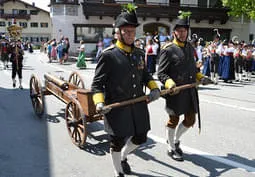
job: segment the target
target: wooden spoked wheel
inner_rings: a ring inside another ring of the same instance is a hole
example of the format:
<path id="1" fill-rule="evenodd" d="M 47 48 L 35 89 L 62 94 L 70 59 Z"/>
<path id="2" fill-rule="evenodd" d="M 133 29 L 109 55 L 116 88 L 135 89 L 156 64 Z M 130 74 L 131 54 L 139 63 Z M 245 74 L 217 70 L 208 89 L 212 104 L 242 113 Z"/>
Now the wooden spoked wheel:
<path id="1" fill-rule="evenodd" d="M 30 79 L 30 96 L 34 111 L 36 115 L 40 118 L 41 118 L 44 113 L 44 97 L 42 88 L 40 80 L 34 75 L 32 75 Z"/>
<path id="2" fill-rule="evenodd" d="M 84 82 L 79 74 L 80 73 L 74 72 L 72 72 L 69 78 L 69 83 L 71 83 L 79 88 L 83 88 L 81 89 L 85 88 L 85 86 Z"/>
<path id="3" fill-rule="evenodd" d="M 68 130 L 68 132 L 71 138 L 73 143 L 77 146 L 81 148 L 83 148 L 85 144 L 87 135 L 86 128 L 86 118 L 82 108 L 79 102 L 75 100 L 74 100 L 70 102 L 69 102 L 66 107 L 65 114 L 66 125 Z"/>

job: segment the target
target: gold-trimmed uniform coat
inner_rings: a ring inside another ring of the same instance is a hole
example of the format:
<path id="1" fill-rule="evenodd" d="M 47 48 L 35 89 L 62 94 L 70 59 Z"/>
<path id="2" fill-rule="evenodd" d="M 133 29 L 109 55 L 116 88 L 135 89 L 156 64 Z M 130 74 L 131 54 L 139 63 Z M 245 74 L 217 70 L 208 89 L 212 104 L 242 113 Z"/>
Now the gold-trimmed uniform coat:
<path id="1" fill-rule="evenodd" d="M 176 86 L 187 84 L 195 83 L 198 71 L 194 57 L 194 49 L 188 41 L 183 48 L 179 46 L 174 43 L 167 44 L 167 46 L 163 47 L 160 53 L 159 61 L 158 74 L 158 78 L 164 86 L 168 79 L 172 79 L 176 84 Z M 198 110 L 198 97 L 197 88 L 190 88 L 181 91 L 175 95 L 166 95 L 166 109 L 169 114 L 178 116 L 182 114 L 188 113 L 191 111 L 197 114 Z"/>
<path id="2" fill-rule="evenodd" d="M 92 85 L 92 91 L 96 93 L 103 93 L 105 102 L 106 105 L 127 100 L 145 95 L 144 88 L 149 82 L 153 80 L 152 76 L 147 72 L 144 61 L 144 52 L 140 49 L 133 47 L 131 53 L 127 53 L 123 50 L 115 46 L 103 52 L 99 57 L 98 63 L 95 72 L 95 74 Z M 139 134 L 147 133 L 150 129 L 149 114 L 147 104 L 144 100 L 144 102 L 137 103 L 130 105 L 113 109 L 105 115 L 104 122 L 105 126 L 105 130 L 108 134 L 122 137 L 127 136 L 131 136 Z"/>

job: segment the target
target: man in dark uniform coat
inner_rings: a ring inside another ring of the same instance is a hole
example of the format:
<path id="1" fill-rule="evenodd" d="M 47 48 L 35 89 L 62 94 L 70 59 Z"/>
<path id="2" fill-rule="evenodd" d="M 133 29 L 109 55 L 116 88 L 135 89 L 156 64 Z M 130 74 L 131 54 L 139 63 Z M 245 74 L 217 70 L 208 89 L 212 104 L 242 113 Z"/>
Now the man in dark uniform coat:
<path id="1" fill-rule="evenodd" d="M 135 35 L 138 24 L 135 10 L 122 12 L 117 18 L 115 22 L 115 30 L 117 38 L 116 44 L 104 50 L 99 57 L 99 60 L 95 72 L 95 74 L 92 85 L 92 91 L 94 91 L 93 99 L 97 110 L 105 115 L 104 122 L 106 132 L 110 135 L 110 153 L 112 158 L 115 176 L 124 176 L 124 174 L 130 174 L 131 170 L 126 158 L 128 154 L 137 148 L 141 144 L 146 142 L 147 138 L 147 133 L 150 129 L 149 113 L 146 101 L 141 102 L 130 105 L 112 109 L 112 110 L 107 109 L 103 106 L 113 103 L 139 97 L 145 95 L 143 89 L 145 85 L 151 90 L 148 99 L 149 102 L 158 99 L 160 95 L 160 90 L 150 74 L 147 71 L 144 61 L 144 52 L 140 49 L 134 46 Z"/>
<path id="2" fill-rule="evenodd" d="M 194 49 L 191 44 L 187 42 L 189 27 L 189 22 L 187 18 L 178 19 L 174 28 L 173 34 L 174 38 L 173 42 L 166 45 L 161 49 L 159 60 L 158 77 L 161 82 L 167 89 L 182 85 L 187 84 L 195 83 L 197 80 L 203 82 L 204 84 L 209 83 L 210 79 L 206 78 L 198 71 L 194 57 Z M 166 110 L 169 115 L 169 119 L 167 123 L 168 152 L 168 153 L 174 160 L 183 161 L 183 153 L 180 147 L 180 143 L 179 139 L 183 133 L 187 131 L 195 122 L 195 115 L 198 111 L 198 97 L 197 88 L 190 88 L 177 93 L 172 93 L 166 96 Z M 179 116 L 184 114 L 184 118 L 183 122 L 178 125 L 179 121 Z"/>

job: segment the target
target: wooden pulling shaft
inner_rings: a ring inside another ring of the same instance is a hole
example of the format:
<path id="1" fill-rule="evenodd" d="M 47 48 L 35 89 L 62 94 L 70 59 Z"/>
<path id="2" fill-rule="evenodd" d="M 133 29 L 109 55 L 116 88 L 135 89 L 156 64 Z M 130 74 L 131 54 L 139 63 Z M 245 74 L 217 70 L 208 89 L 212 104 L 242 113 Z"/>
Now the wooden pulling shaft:
<path id="1" fill-rule="evenodd" d="M 144 101 L 148 100 L 148 96 L 150 95 L 146 95 L 136 98 L 120 102 L 118 102 L 108 105 L 106 105 L 106 108 L 115 108 L 128 105 L 133 104 Z M 166 89 L 161 91 L 160 94 L 161 96 L 172 93 L 172 92 L 179 91 L 190 88 L 196 87 L 197 85 L 197 83 L 193 83 L 191 84 L 187 84 L 175 87 L 171 89 Z"/>
<path id="2" fill-rule="evenodd" d="M 55 76 L 52 75 L 48 73 L 47 72 L 44 76 L 45 79 L 54 83 L 58 86 L 64 90 L 66 90 L 70 87 L 69 86 L 67 82 L 60 79 Z"/>

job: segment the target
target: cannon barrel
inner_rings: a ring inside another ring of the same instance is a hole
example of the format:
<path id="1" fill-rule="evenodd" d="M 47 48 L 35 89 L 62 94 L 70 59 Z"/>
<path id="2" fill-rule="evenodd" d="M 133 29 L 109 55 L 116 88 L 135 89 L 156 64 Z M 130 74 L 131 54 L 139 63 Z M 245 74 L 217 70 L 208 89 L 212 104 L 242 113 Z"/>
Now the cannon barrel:
<path id="1" fill-rule="evenodd" d="M 48 73 L 47 72 L 44 76 L 44 78 L 48 81 L 52 82 L 58 86 L 62 89 L 64 90 L 68 90 L 69 86 L 69 85 L 66 81 L 59 79 L 61 78 L 57 78 L 57 77 L 52 75 Z"/>

